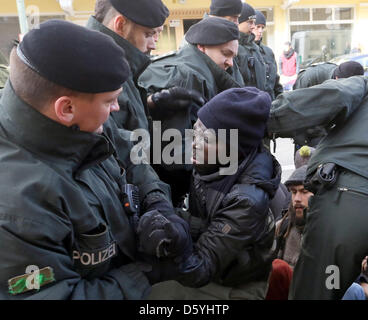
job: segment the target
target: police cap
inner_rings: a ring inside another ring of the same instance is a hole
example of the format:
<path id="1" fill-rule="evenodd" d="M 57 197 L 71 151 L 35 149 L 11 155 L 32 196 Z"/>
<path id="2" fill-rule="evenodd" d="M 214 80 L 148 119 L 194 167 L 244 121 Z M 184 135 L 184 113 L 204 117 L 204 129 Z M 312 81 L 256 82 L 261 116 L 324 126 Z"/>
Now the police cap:
<path id="1" fill-rule="evenodd" d="M 162 26 L 169 15 L 169 10 L 161 0 L 110 0 L 113 7 L 120 13 L 127 18 L 139 25 L 144 26 L 150 28 L 154 28 Z"/>
<path id="2" fill-rule="evenodd" d="M 227 16 L 233 16 L 240 15 L 242 8 L 242 4 L 241 0 L 212 0 L 211 2 L 210 11 L 210 15 L 218 16 L 222 17 Z"/>
<path id="3" fill-rule="evenodd" d="M 243 3 L 243 7 L 242 10 L 241 15 L 239 18 L 239 24 L 246 21 L 253 19 L 256 19 L 256 13 L 253 7 L 246 3 Z"/>
<path id="4" fill-rule="evenodd" d="M 213 17 L 209 17 L 204 19 L 190 27 L 185 37 L 186 41 L 191 44 L 210 45 L 218 45 L 223 44 L 230 41 L 239 39 L 239 31 L 238 26 L 234 23 L 227 20 L 223 18 Z"/>
<path id="5" fill-rule="evenodd" d="M 59 85 L 75 91 L 87 93 L 98 93 L 118 90 L 127 79 L 130 72 L 129 66 L 125 59 L 125 52 L 109 37 L 99 32 L 93 31 L 69 22 L 60 20 L 51 20 L 42 23 L 38 29 L 33 29 L 27 33 L 17 49 L 18 56 L 26 65 L 46 79 Z"/>
<path id="6" fill-rule="evenodd" d="M 266 19 L 262 12 L 261 11 L 255 10 L 256 14 L 256 23 L 254 24 L 258 25 L 262 25 L 266 26 Z"/>

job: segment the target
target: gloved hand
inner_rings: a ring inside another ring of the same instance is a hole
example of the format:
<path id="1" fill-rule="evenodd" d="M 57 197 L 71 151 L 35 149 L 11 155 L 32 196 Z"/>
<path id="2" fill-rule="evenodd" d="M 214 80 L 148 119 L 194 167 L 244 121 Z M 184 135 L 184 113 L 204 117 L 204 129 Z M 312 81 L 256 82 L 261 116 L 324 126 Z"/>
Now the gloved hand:
<path id="1" fill-rule="evenodd" d="M 152 101 L 155 105 L 155 109 L 163 113 L 167 113 L 171 114 L 176 112 L 176 111 L 189 108 L 193 102 L 201 106 L 205 103 L 205 101 L 201 94 L 194 90 L 190 90 L 180 87 L 173 87 L 168 89 L 164 89 L 159 92 L 154 93 L 151 97 Z"/>
<path id="2" fill-rule="evenodd" d="M 192 252 L 192 240 L 191 238 L 188 223 L 175 214 L 165 217 L 156 210 L 145 213 L 141 218 L 137 230 L 139 241 L 139 251 L 143 252 L 147 254 L 156 256 L 157 258 L 168 257 L 174 257 L 176 262 L 177 262 L 189 256 Z"/>

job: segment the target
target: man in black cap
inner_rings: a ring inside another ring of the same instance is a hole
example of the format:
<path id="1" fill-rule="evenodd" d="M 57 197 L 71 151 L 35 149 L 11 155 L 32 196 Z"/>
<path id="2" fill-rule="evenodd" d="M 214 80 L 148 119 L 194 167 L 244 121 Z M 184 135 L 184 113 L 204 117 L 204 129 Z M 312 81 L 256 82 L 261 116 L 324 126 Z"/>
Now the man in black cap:
<path id="1" fill-rule="evenodd" d="M 296 89 L 307 88 L 316 85 L 321 84 L 325 81 L 331 79 L 337 79 L 346 78 L 357 75 L 364 75 L 364 69 L 362 65 L 355 61 L 348 61 L 337 66 L 336 64 L 327 62 L 325 63 L 313 65 L 299 72 L 297 79 L 293 87 L 294 91 Z M 319 126 L 313 128 L 309 128 L 299 135 L 295 136 L 294 142 L 295 146 L 295 151 L 299 149 L 302 145 L 307 145 L 315 148 L 320 141 L 327 133 L 325 129 Z"/>
<path id="2" fill-rule="evenodd" d="M 162 184 L 152 172 L 149 166 L 133 166 L 128 159 L 121 156 L 131 149 L 129 141 L 121 139 L 110 113 L 119 110 L 118 98 L 122 84 L 128 78 L 129 70 L 124 51 L 107 36 L 62 20 L 50 20 L 29 32 L 17 48 L 12 50 L 10 65 L 10 79 L 6 85 L 1 99 L 0 126 L 0 172 L 2 179 L 0 198 L 0 242 L 2 246 L 0 253 L 1 266 L 0 280 L 3 284 L 0 289 L 0 299 L 142 299 L 148 294 L 150 287 L 148 280 L 153 281 L 155 272 L 150 265 L 139 264 L 135 229 L 140 214 L 156 210 L 169 218 L 173 210 L 169 200 L 162 195 Z M 159 232 L 154 237 L 165 242 L 154 248 L 168 256 L 181 240 L 162 238 Z M 185 235 L 185 223 L 176 216 L 173 234 Z M 141 176 L 135 176 L 137 169 Z"/>
<path id="3" fill-rule="evenodd" d="M 367 123 L 368 115 L 367 94 L 367 79 L 362 76 L 355 76 L 346 79 L 328 80 L 319 85 L 283 93 L 273 101 L 267 131 L 280 137 L 293 137 L 311 127 L 322 126 L 328 134 L 320 141 L 308 164 L 305 187 L 314 194 L 309 203 L 309 210 L 303 236 L 302 249 L 295 268 L 290 293 L 290 299 L 340 299 L 360 272 L 361 262 L 367 253 L 368 234 L 364 231 L 368 221 L 366 210 L 368 203 L 368 179 L 367 166 L 368 146 Z"/>
<path id="4" fill-rule="evenodd" d="M 247 3 L 243 3 L 242 13 L 239 19 L 239 29 L 240 33 L 239 46 L 239 52 L 237 58 L 237 62 L 245 84 L 247 86 L 253 86 L 263 91 L 267 91 L 266 82 L 266 64 L 261 53 L 259 48 L 254 41 L 255 37 L 253 31 L 255 27 L 256 15 L 254 8 Z"/>
<path id="5" fill-rule="evenodd" d="M 149 55 L 155 47 L 161 28 L 169 14 L 168 10 L 161 0 L 97 0 L 95 7 L 95 15 L 90 18 L 86 26 L 93 30 L 99 31 L 113 38 L 118 45 L 125 50 L 127 59 L 131 70 L 131 74 L 123 86 L 123 94 L 119 96 L 120 111 L 113 114 L 112 115 L 119 128 L 123 128 L 132 131 L 136 129 L 144 129 L 148 131 L 150 128 L 150 109 L 157 108 L 168 105 L 174 105 L 185 100 L 189 105 L 192 98 L 190 94 L 181 90 L 178 98 L 178 91 L 172 91 L 158 98 L 155 105 L 152 101 L 147 105 L 147 96 L 145 91 L 137 85 L 137 79 L 150 63 Z"/>
<path id="6" fill-rule="evenodd" d="M 292 197 L 288 212 L 284 216 L 276 225 L 276 231 L 275 235 L 277 242 L 277 257 L 285 261 L 294 269 L 300 254 L 302 239 L 302 234 L 304 229 L 308 207 L 308 201 L 313 194 L 304 187 L 304 183 L 306 176 L 307 164 L 296 169 L 285 182 L 285 186 L 290 190 Z"/>
<path id="7" fill-rule="evenodd" d="M 175 86 L 198 92 L 208 101 L 220 92 L 233 87 L 243 87 L 242 76 L 232 68 L 234 59 L 238 51 L 238 42 L 239 32 L 236 24 L 221 18 L 209 17 L 192 26 L 187 32 L 186 37 L 188 44 L 172 55 L 158 59 L 149 66 L 139 79 L 139 85 L 145 88 L 152 96 L 153 101 L 159 91 Z M 177 203 L 188 191 L 191 169 L 191 165 L 163 166 L 155 167 L 161 179 L 171 185 L 173 196 L 173 203 Z M 185 129 L 191 129 L 197 118 L 197 112 L 202 105 L 198 103 L 192 103 L 191 109 L 178 110 L 170 115 L 160 113 L 153 115 L 154 120 L 161 120 L 163 128 L 173 128 L 178 129 L 184 137 Z M 233 79 L 238 79 L 238 82 Z"/>
<path id="8" fill-rule="evenodd" d="M 256 18 L 255 27 L 252 32 L 255 36 L 254 42 L 258 45 L 264 60 L 266 69 L 266 90 L 270 95 L 273 101 L 279 94 L 283 92 L 283 88 L 279 81 L 280 77 L 277 72 L 277 65 L 274 54 L 271 48 L 267 46 L 262 43 L 263 34 L 265 30 L 266 26 L 266 19 L 262 12 L 255 10 L 256 14 Z"/>
<path id="9" fill-rule="evenodd" d="M 174 281 L 159 283 L 153 287 L 150 299 L 190 299 L 194 300 L 213 299 L 242 299 L 253 300 L 265 298 L 272 259 L 271 249 L 273 242 L 275 225 L 273 215 L 269 209 L 270 201 L 275 194 L 280 182 L 281 168 L 275 158 L 262 146 L 271 100 L 268 94 L 252 87 L 229 89 L 217 95 L 199 110 L 198 119 L 194 127 L 193 158 L 194 167 L 189 198 L 189 211 L 179 211 L 180 215 L 190 223 L 192 237 L 195 242 L 195 248 L 192 254 L 187 258 L 185 272 Z M 235 152 L 234 158 L 230 160 L 236 162 L 236 170 L 229 175 L 227 171 L 232 165 L 221 160 L 226 151 Z M 236 130 L 238 137 L 231 136 L 231 130 Z"/>

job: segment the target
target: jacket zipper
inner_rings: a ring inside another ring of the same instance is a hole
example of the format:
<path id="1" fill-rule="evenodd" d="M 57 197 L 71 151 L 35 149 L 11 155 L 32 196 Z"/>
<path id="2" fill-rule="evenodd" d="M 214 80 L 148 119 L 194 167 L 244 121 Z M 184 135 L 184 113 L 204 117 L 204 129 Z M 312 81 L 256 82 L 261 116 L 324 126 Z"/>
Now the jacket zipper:
<path id="1" fill-rule="evenodd" d="M 368 197 L 368 192 L 365 192 L 359 191 L 345 187 L 339 187 L 337 188 L 339 192 L 337 199 L 337 200 L 339 199 L 342 192 L 348 192 L 357 194 L 361 195 L 366 196 Z"/>

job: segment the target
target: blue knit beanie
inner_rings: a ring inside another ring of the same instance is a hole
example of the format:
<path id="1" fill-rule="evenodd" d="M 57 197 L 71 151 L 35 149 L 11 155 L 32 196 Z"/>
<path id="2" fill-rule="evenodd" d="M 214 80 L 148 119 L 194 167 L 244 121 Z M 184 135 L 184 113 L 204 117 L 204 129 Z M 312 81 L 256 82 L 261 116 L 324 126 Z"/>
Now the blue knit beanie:
<path id="1" fill-rule="evenodd" d="M 245 87 L 243 88 L 234 88 L 224 91 L 217 95 L 202 107 L 198 112 L 198 116 L 207 129 L 213 129 L 217 132 L 220 129 L 238 129 L 239 152 L 245 156 L 260 145 L 265 135 L 266 126 L 269 116 L 271 104 L 271 99 L 268 93 L 262 91 L 254 87 Z"/>

